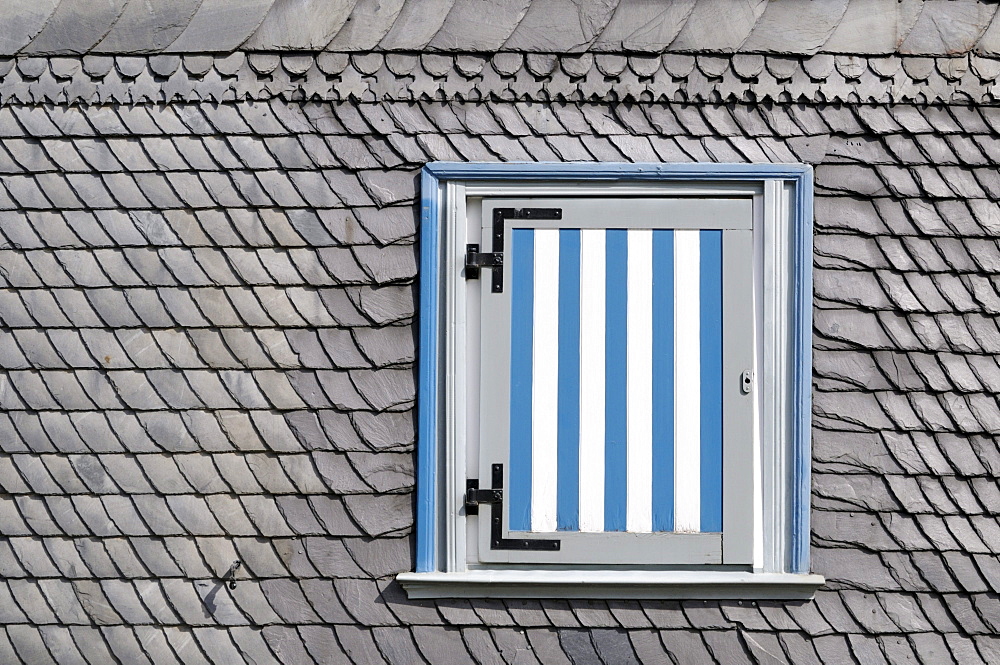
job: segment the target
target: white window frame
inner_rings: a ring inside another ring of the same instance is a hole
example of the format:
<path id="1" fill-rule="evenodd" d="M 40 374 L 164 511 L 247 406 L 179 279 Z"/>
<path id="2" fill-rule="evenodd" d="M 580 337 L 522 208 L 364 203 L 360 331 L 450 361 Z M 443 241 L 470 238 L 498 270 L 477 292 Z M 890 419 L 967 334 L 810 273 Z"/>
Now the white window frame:
<path id="1" fill-rule="evenodd" d="M 801 165 L 527 164 L 473 164 L 440 162 L 427 165 L 423 171 L 420 285 L 420 358 L 417 496 L 417 570 L 397 576 L 411 598 L 452 597 L 718 598 L 808 598 L 825 580 L 809 571 L 809 501 L 811 360 L 812 168 Z M 466 518 L 462 510 L 467 472 L 466 446 L 467 400 L 479 403 L 475 388 L 466 383 L 468 329 L 479 313 L 467 314 L 466 284 L 462 272 L 470 230 L 478 227 L 477 201 L 490 196 L 717 196 L 721 194 L 753 197 L 756 322 L 754 468 L 756 479 L 753 566 L 624 568 L 613 565 L 575 569 L 565 566 L 478 566 L 469 562 Z"/>

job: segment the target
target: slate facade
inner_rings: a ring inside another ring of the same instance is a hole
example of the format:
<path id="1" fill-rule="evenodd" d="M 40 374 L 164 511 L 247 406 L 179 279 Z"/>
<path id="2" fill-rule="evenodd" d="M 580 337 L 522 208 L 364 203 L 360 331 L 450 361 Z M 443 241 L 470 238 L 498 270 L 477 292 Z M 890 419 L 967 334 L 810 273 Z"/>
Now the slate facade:
<path id="1" fill-rule="evenodd" d="M 715 30 L 723 3 L 689 0 L 660 13 L 621 11 L 617 2 L 595 3 L 568 23 L 569 3 L 492 2 L 484 28 L 472 1 L 320 3 L 256 2 L 80 3 L 34 0 L 1 36 L 0 92 L 0 663 L 406 663 L 613 664 L 617 663 L 1000 663 L 999 451 L 1000 333 L 1000 210 L 997 5 L 985 2 L 814 2 L 808 21 L 781 2 L 728 7 L 726 31 Z M 417 175 L 429 161 L 797 162 L 815 166 L 813 568 L 829 581 L 811 602 L 523 601 L 408 601 L 393 578 L 412 566 Z"/>

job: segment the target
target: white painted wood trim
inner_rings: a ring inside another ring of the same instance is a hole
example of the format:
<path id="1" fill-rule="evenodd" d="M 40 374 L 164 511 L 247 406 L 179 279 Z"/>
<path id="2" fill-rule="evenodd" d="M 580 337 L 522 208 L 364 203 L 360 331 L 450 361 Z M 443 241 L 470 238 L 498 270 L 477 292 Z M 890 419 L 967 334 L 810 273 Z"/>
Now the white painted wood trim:
<path id="1" fill-rule="evenodd" d="M 658 599 L 810 599 L 825 582 L 824 576 L 814 574 L 756 573 L 740 571 L 627 571 L 528 570 L 471 570 L 463 573 L 400 573 L 396 578 L 411 599 L 442 598 L 557 598 Z"/>
<path id="2" fill-rule="evenodd" d="M 674 391 L 675 509 L 674 527 L 677 532 L 699 532 L 701 512 L 701 392 L 700 315 L 701 309 L 700 286 L 700 230 L 682 229 L 674 232 L 674 349 Z"/>
<path id="3" fill-rule="evenodd" d="M 450 182 L 443 198 L 446 250 L 443 263 L 452 287 L 462 294 L 444 313 L 450 320 L 442 322 L 446 378 L 462 366 L 462 351 L 452 351 L 463 339 L 477 338 L 478 301 L 475 291 L 459 276 L 464 262 L 464 243 L 479 241 L 479 203 L 483 196 L 523 197 L 530 196 L 711 196 L 730 195 L 753 196 L 755 200 L 754 238 L 759 303 L 755 306 L 761 316 L 755 331 L 760 335 L 755 370 L 755 470 L 763 495 L 755 498 L 755 573 L 724 573 L 773 579 L 821 579 L 814 575 L 794 575 L 777 572 L 786 568 L 790 541 L 788 484 L 791 471 L 785 451 L 790 451 L 791 431 L 786 421 L 791 399 L 788 377 L 791 369 L 784 358 L 791 348 L 787 332 L 791 313 L 789 287 L 793 183 L 783 176 L 761 181 L 748 177 L 748 182 L 697 182 L 697 174 L 691 180 L 638 183 L 575 182 L 546 184 L 518 181 Z M 465 443 L 475 423 L 466 400 L 474 398 L 475 387 L 461 379 L 447 382 L 445 410 L 461 419 L 457 411 L 470 415 L 462 428 L 456 420 L 442 412 L 440 426 L 445 435 L 443 468 L 448 475 L 445 494 L 446 509 L 438 513 L 444 551 L 441 564 L 449 573 L 422 573 L 418 575 L 483 576 L 487 571 L 465 571 L 466 564 L 477 560 L 477 542 L 461 535 L 476 531 L 477 518 L 467 518 L 459 509 L 464 491 L 464 479 L 475 473 L 474 454 L 466 461 Z M 747 591 L 770 584 L 761 578 L 761 583 L 733 582 L 748 595 L 707 595 L 700 593 L 692 595 L 601 595 L 594 592 L 593 582 L 583 581 L 585 597 L 765 598 L 809 597 L 772 595 Z M 664 572 L 635 571 L 647 584 L 680 588 L 680 583 L 647 582 L 647 575 L 658 579 Z M 481 580 L 474 582 L 467 596 L 490 597 Z M 463 361 L 470 367 L 477 366 L 478 346 Z M 529 587 L 506 597 L 539 597 Z M 572 597 L 569 591 L 551 597 Z M 690 571 L 701 577 L 709 573 Z M 540 584 L 533 579 L 521 583 Z M 448 597 L 441 594 L 420 597 Z M 614 571 L 599 574 L 621 575 Z"/>
<path id="4" fill-rule="evenodd" d="M 459 570 L 464 560 L 465 536 L 459 528 L 465 480 L 466 433 L 467 429 L 465 397 L 467 393 L 466 372 L 447 372 L 444 377 L 446 395 L 442 428 L 446 442 L 444 454 L 445 490 L 445 570 Z M 445 185 L 446 206 L 445 213 L 447 222 L 444 235 L 445 259 L 445 292 L 442 297 L 447 317 L 454 325 L 445 327 L 445 342 L 442 347 L 449 367 L 466 367 L 468 362 L 466 338 L 467 304 L 465 279 L 461 273 L 468 230 L 464 222 L 467 217 L 465 186 L 461 183 L 448 181 Z"/>
<path id="5" fill-rule="evenodd" d="M 630 532 L 652 532 L 652 343 L 652 231 L 648 229 L 630 229 L 627 234 L 628 259 L 627 266 L 627 442 L 626 528 Z"/>
<path id="6" fill-rule="evenodd" d="M 537 532 L 555 532 L 557 527 L 558 406 L 559 388 L 559 269 L 560 231 L 552 229 L 535 231 L 534 264 L 532 407 L 531 530 Z"/>

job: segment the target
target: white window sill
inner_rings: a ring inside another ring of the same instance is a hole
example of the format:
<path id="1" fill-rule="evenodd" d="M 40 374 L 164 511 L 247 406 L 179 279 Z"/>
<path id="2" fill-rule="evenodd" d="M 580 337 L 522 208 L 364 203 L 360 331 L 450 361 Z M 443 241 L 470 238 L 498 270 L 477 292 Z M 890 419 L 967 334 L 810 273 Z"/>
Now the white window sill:
<path id="1" fill-rule="evenodd" d="M 622 571 L 474 570 L 448 573 L 441 572 L 401 573 L 396 577 L 411 599 L 440 598 L 566 598 L 645 599 L 809 599 L 826 580 L 818 574 L 758 573 L 734 571 Z"/>

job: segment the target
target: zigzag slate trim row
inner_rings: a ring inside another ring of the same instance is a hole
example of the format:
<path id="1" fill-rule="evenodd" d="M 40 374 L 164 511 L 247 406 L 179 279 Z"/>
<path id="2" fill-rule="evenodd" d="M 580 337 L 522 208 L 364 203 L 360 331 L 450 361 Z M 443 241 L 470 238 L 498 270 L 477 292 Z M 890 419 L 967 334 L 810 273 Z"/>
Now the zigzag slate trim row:
<path id="1" fill-rule="evenodd" d="M 995 3 L 982 0 L 927 1 L 921 0 L 830 0 L 803 2 L 769 2 L 765 0 L 675 0 L 671 2 L 641 3 L 612 0 L 530 2 L 526 0 L 231 0 L 116 0 L 109 2 L 82 2 L 78 0 L 9 0 L 0 11 L 0 55 L 20 55 L 225 52 L 238 50 L 375 51 L 495 52 L 624 52 L 647 53 L 680 52 L 813 54 L 818 53 L 938 55 L 1000 52 L 1000 21 Z"/>
<path id="2" fill-rule="evenodd" d="M 253 100 L 406 101 L 424 100 L 579 101 L 729 101 L 994 104 L 1000 97 L 1000 59 L 970 55 L 944 58 L 900 57 L 735 55 L 721 56 L 670 54 L 659 56 L 594 54 L 572 55 L 498 53 L 491 56 L 375 53 L 268 54 L 240 52 L 228 55 L 92 56 L 12 59 L 0 64 L 0 104 L 68 103 L 122 103 Z"/>

